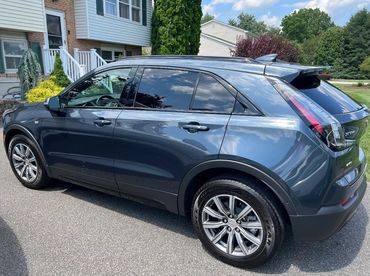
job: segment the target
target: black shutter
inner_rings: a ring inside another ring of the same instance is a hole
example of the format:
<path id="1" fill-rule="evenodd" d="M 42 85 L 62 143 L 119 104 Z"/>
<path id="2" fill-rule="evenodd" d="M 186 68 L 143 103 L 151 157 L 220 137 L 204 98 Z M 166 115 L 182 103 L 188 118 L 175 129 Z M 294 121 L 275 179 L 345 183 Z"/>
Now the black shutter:
<path id="1" fill-rule="evenodd" d="M 43 62 L 41 48 L 39 43 L 35 42 L 31 42 L 30 45 L 33 52 L 37 55 L 39 63 L 40 63 L 42 74 L 43 72 Z"/>
<path id="2" fill-rule="evenodd" d="M 96 49 L 96 53 L 101 56 L 101 48 L 94 48 Z"/>
<path id="3" fill-rule="evenodd" d="M 145 26 L 147 26 L 147 0 L 142 0 L 142 24 Z"/>
<path id="4" fill-rule="evenodd" d="M 5 72 L 4 59 L 2 48 L 2 42 L 0 39 L 0 73 L 4 73 Z"/>
<path id="5" fill-rule="evenodd" d="M 100 15 L 104 16 L 104 0 L 96 0 L 96 10 L 98 15 Z"/>

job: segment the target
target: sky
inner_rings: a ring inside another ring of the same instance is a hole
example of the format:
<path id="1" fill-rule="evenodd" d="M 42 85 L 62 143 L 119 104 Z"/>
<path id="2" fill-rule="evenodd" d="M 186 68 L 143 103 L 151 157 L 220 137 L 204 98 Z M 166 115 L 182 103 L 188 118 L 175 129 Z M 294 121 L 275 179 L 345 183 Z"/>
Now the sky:
<path id="1" fill-rule="evenodd" d="M 370 0 L 300 0 L 296 1 L 292 0 L 203 0 L 202 3 L 203 12 L 204 14 L 208 13 L 216 16 L 216 19 L 226 22 L 231 18 L 235 18 L 239 14 L 243 12 L 254 15 L 259 20 L 264 21 L 267 25 L 274 26 L 279 26 L 282 18 L 295 10 L 305 8 L 318 8 L 328 13 L 336 24 L 340 26 L 345 25 L 352 15 L 362 8 L 366 8 L 370 11 Z"/>

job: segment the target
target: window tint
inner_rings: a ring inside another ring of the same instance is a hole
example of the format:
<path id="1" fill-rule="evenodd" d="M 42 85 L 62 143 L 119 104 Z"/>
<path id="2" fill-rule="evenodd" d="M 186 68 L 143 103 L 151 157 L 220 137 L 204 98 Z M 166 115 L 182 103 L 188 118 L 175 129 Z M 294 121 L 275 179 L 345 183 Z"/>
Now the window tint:
<path id="1" fill-rule="evenodd" d="M 136 94 L 135 106 L 138 107 L 160 109 L 165 109 L 188 110 L 196 83 L 198 73 L 179 70 L 146 68 L 143 73 L 137 96 Z"/>
<path id="2" fill-rule="evenodd" d="M 65 98 L 65 104 L 69 107 L 118 107 L 123 105 L 120 102 L 121 94 L 131 72 L 131 68 L 126 68 L 122 69 L 116 69 L 97 74 L 78 84 L 69 91 Z"/>
<path id="3" fill-rule="evenodd" d="M 196 110 L 205 110 L 209 111 L 227 113 L 231 113 L 234 107 L 235 99 L 225 87 L 213 77 L 205 74 L 201 74 L 199 80 L 199 81 L 191 109 Z"/>

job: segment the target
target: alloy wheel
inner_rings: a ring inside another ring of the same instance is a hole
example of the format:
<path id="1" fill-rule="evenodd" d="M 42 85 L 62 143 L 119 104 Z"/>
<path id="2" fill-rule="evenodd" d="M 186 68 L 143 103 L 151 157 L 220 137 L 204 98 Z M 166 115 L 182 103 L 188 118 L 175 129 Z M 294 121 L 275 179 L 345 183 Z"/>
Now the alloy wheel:
<path id="1" fill-rule="evenodd" d="M 224 194 L 215 196 L 208 200 L 203 209 L 201 216 L 203 229 L 208 239 L 220 250 L 232 256 L 243 257 L 250 255 L 257 251 L 261 246 L 263 238 L 263 226 L 257 212 L 246 202 L 240 198 L 233 195 Z"/>
<path id="2" fill-rule="evenodd" d="M 21 143 L 17 143 L 13 148 L 11 157 L 13 165 L 19 177 L 28 182 L 32 182 L 37 178 L 38 172 L 38 166 L 36 158 L 30 147 L 28 145 Z"/>

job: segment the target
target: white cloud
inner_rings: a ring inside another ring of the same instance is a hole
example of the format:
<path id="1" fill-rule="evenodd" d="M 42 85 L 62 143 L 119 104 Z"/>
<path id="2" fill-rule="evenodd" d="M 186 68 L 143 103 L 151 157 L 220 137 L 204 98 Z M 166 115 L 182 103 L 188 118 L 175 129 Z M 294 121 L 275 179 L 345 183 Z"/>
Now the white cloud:
<path id="1" fill-rule="evenodd" d="M 262 21 L 267 25 L 273 27 L 279 27 L 281 23 L 281 19 L 280 19 L 276 16 L 271 15 L 271 14 L 270 10 L 268 13 L 261 16 L 260 19 Z"/>
<path id="2" fill-rule="evenodd" d="M 213 0 L 208 4 L 203 6 L 203 14 L 206 11 L 213 14 L 217 5 L 226 4 L 231 4 L 233 10 L 240 11 L 247 8 L 258 8 L 262 6 L 266 6 L 278 2 L 278 0 Z"/>
<path id="3" fill-rule="evenodd" d="M 370 0 L 308 0 L 310 1 L 298 2 L 289 6 L 299 9 L 306 8 L 318 8 L 323 11 L 330 13 L 333 13 L 333 11 L 342 8 L 355 5 L 359 8 L 361 8 L 366 7 L 369 3 L 370 5 Z"/>

